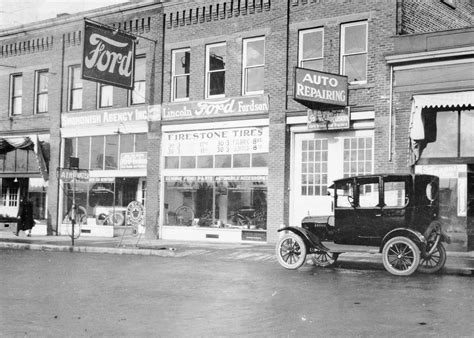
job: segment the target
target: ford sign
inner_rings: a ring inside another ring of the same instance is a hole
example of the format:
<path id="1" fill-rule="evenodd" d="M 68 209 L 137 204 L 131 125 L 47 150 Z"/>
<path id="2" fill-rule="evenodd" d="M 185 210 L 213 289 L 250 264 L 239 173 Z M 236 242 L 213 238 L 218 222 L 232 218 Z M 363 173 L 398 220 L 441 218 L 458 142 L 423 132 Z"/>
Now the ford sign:
<path id="1" fill-rule="evenodd" d="M 133 90 L 134 78 L 135 39 L 136 38 L 122 32 L 117 32 L 111 28 L 105 27 L 85 20 L 82 77 L 84 79 Z"/>

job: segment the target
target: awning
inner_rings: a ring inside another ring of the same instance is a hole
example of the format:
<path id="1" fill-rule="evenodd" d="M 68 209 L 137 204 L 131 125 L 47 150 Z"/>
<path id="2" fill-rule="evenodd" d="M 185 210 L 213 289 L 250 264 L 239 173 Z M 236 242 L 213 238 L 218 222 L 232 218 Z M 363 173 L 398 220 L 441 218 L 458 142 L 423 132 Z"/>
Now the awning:
<path id="1" fill-rule="evenodd" d="M 474 91 L 464 91 L 462 92 L 458 92 L 424 95 L 414 95 L 412 101 L 410 128 L 409 134 L 410 142 L 410 148 L 412 156 L 410 165 L 415 165 L 421 155 L 421 153 L 426 146 L 426 143 L 434 142 L 436 139 L 436 115 L 423 115 L 422 112 L 423 108 L 451 108 L 455 109 L 460 108 L 474 108 Z"/>
<path id="2" fill-rule="evenodd" d="M 16 136 L 0 137 L 0 156 L 16 149 L 28 150 L 32 150 L 34 151 L 38 166 L 38 170 L 46 182 L 48 179 L 48 165 L 45 158 L 44 150 L 37 134 L 25 136 Z"/>

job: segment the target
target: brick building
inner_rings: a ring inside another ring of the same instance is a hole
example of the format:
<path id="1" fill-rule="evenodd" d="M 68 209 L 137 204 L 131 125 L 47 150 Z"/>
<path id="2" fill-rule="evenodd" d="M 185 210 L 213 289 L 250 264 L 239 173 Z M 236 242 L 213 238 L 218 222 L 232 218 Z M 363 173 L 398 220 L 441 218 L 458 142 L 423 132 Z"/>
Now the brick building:
<path id="1" fill-rule="evenodd" d="M 160 75 L 162 17 L 159 4 L 151 2 L 143 4 L 127 4 L 119 6 L 111 6 L 74 15 L 65 15 L 52 19 L 4 30 L 0 33 L 0 83 L 2 103 L 0 109 L 0 138 L 1 144 L 0 171 L 2 194 L 1 210 L 3 227 L 12 227 L 15 220 L 20 196 L 29 196 L 35 206 L 34 216 L 39 222 L 33 231 L 64 234 L 71 230 L 67 215 L 73 204 L 73 195 L 82 217 L 84 235 L 101 236 L 112 235 L 125 225 L 123 211 L 132 199 L 145 203 L 146 179 L 146 153 L 148 146 L 148 121 L 153 112 L 154 104 L 161 101 Z M 136 45 L 135 87 L 133 91 L 81 79 L 81 71 L 85 18 L 101 24 L 115 27 L 119 31 L 142 36 Z M 74 183 L 60 180 L 58 168 L 68 168 L 70 156 L 79 158 L 79 168 L 90 170 L 90 181 Z M 113 214 L 116 227 L 103 225 Z"/>
<path id="2" fill-rule="evenodd" d="M 152 11 L 150 31 L 145 35 L 159 42 L 155 46 L 149 41 L 146 56 L 147 106 L 161 104 L 160 120 L 151 119 L 136 131 L 147 133 L 146 170 L 139 168 L 131 176 L 141 184 L 146 181 L 146 223 L 148 235 L 162 238 L 222 241 L 276 241 L 281 224 L 298 225 L 305 215 L 330 215 L 332 206 L 327 188 L 333 179 L 355 174 L 378 172 L 408 172 L 410 154 L 408 149 L 410 92 L 399 94 L 396 53 L 406 53 L 398 48 L 398 37 L 472 27 L 472 1 L 331 1 L 297 0 L 286 1 L 254 0 L 226 1 L 211 0 L 201 3 L 170 0 L 154 7 L 131 7 L 131 16 L 136 10 Z M 62 148 L 56 142 L 54 168 L 70 154 L 60 153 L 68 139 L 104 134 L 86 124 L 83 128 L 61 126 L 61 136 L 55 134 Z M 68 113 L 67 91 L 63 91 L 56 117 L 45 123 L 45 130 L 52 134 L 49 123 L 59 123 L 59 113 Z M 105 169 L 95 177 L 114 177 L 114 186 L 119 178 L 128 177 L 119 169 L 114 175 Z M 135 124 L 123 129 L 120 124 L 109 127 L 110 135 L 133 130 Z M 114 89 L 114 108 L 130 107 L 125 103 L 115 106 L 115 94 L 119 102 L 125 92 Z M 2 69 L 2 86 L 15 71 Z M 93 99 L 86 111 L 102 111 Z M 23 128 L 2 128 L 3 135 Z M 1 119 L 9 121 L 10 113 L 3 109 Z M 143 154 L 130 155 L 132 163 L 139 160 Z M 118 23 L 112 14 L 103 23 Z M 91 84 L 88 97 L 94 97 L 95 84 Z M 59 207 L 49 201 L 51 214 Z M 62 67 L 63 82 L 67 80 L 67 69 Z M 61 220 L 53 215 L 51 223 Z M 50 52 L 60 60 L 61 54 Z M 56 189 L 49 184 L 49 193 Z M 9 58 L 2 55 L 2 63 Z"/>

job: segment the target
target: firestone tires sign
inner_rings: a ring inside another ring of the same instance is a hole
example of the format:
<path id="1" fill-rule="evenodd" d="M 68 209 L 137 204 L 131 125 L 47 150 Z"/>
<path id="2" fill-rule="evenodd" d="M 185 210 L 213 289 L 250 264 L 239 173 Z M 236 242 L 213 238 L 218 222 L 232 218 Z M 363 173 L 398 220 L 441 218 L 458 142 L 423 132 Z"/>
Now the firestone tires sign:
<path id="1" fill-rule="evenodd" d="M 110 28 L 99 25 L 86 20 L 85 19 L 83 57 L 82 64 L 82 78 L 88 80 L 94 81 L 127 89 L 133 89 L 134 81 L 135 38 L 122 32 L 117 32 Z"/>

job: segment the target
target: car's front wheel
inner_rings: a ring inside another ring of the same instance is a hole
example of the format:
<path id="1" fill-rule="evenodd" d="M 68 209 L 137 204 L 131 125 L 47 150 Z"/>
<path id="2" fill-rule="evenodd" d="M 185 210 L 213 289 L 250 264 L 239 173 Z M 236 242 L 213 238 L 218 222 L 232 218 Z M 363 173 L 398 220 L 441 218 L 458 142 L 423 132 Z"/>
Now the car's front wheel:
<path id="1" fill-rule="evenodd" d="M 305 262 L 307 253 L 306 245 L 301 237 L 291 232 L 290 232 L 283 235 L 278 242 L 276 248 L 276 253 L 278 261 L 284 268 L 289 269 L 297 269 L 302 266 Z"/>
<path id="2" fill-rule="evenodd" d="M 420 259 L 420 251 L 416 244 L 410 239 L 406 237 L 401 236 L 390 239 L 384 246 L 382 252 L 383 264 L 386 270 L 394 275 L 401 276 L 408 276 L 415 272 L 419 265 Z"/>
<path id="3" fill-rule="evenodd" d="M 446 255 L 446 250 L 442 244 L 439 243 L 433 251 L 432 254 L 425 258 L 421 258 L 418 270 L 423 273 L 435 273 L 442 269 L 445 265 L 447 256 Z"/>

